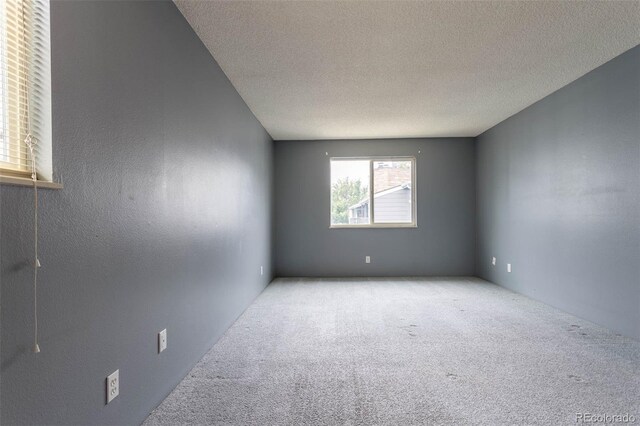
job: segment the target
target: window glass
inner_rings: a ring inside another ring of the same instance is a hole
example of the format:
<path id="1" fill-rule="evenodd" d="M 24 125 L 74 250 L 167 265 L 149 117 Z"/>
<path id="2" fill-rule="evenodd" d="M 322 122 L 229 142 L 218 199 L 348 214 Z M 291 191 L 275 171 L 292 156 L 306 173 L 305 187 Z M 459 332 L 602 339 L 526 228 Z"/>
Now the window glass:
<path id="1" fill-rule="evenodd" d="M 369 198 L 370 166 L 368 160 L 331 160 L 331 225 L 347 225 L 370 224 Z"/>
<path id="2" fill-rule="evenodd" d="M 331 184 L 331 214 L 330 223 L 332 227 L 346 226 L 351 227 L 395 227 L 416 226 L 415 213 L 415 159 L 411 157 L 393 157 L 389 158 L 332 158 L 330 162 Z"/>
<path id="3" fill-rule="evenodd" d="M 412 161 L 373 161 L 373 175 L 374 219 L 375 223 L 412 223 Z"/>

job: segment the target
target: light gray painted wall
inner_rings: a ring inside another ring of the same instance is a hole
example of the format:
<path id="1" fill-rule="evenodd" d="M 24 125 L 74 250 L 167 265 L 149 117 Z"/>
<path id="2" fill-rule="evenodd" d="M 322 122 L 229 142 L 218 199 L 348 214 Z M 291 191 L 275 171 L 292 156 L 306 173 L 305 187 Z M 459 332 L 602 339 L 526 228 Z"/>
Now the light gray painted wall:
<path id="1" fill-rule="evenodd" d="M 172 2 L 53 2 L 51 6 L 52 24 L 54 166 L 65 187 L 59 191 L 41 191 L 40 248 L 43 267 L 40 272 L 39 312 L 42 353 L 32 355 L 32 302 L 30 257 L 32 253 L 32 192 L 29 188 L 1 187 L 2 309 L 1 424 L 137 424 L 162 400 L 272 278 L 270 247 L 272 224 L 272 142 Z M 105 376 L 120 368 L 120 396 L 105 407 Z M 158 356 L 156 333 L 168 328 L 168 350 Z"/>
<path id="2" fill-rule="evenodd" d="M 475 146 L 473 138 L 449 138 L 445 139 L 290 141 L 275 141 L 276 228 L 275 233 L 277 276 L 386 276 L 427 275 L 473 275 L 475 268 Z M 370 229 L 329 229 L 330 213 L 330 169 L 329 158 L 342 156 L 416 156 L 418 228 Z M 372 264 L 364 264 L 365 255 L 372 256 Z"/>
<path id="3" fill-rule="evenodd" d="M 636 47 L 503 122 L 478 137 L 478 273 L 481 277 L 622 333 L 640 338 L 640 46 Z M 513 272 L 508 274 L 505 267 L 508 262 L 513 263 Z M 497 256 L 498 266 L 490 266 L 491 256 Z"/>

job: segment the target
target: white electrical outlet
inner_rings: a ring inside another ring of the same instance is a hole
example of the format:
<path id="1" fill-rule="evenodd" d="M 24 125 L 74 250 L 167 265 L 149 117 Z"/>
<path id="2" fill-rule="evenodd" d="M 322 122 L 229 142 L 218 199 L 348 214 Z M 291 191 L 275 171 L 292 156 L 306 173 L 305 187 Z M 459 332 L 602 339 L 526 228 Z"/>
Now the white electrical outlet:
<path id="1" fill-rule="evenodd" d="M 507 266 L 507 272 L 510 273 L 512 272 L 512 268 L 510 263 L 508 263 Z"/>
<path id="2" fill-rule="evenodd" d="M 492 265 L 495 266 L 496 264 L 496 257 L 492 257 Z"/>
<path id="3" fill-rule="evenodd" d="M 370 256 L 365 256 L 365 263 L 369 264 L 370 262 L 371 264 L 371 260 Z"/>
<path id="4" fill-rule="evenodd" d="M 263 266 L 260 267 L 260 273 L 262 277 L 263 274 Z"/>
<path id="5" fill-rule="evenodd" d="M 116 371 L 109 375 L 106 380 L 107 404 L 111 402 L 113 399 L 119 395 L 119 370 Z"/>
<path id="6" fill-rule="evenodd" d="M 165 329 L 158 333 L 158 353 L 160 353 L 167 349 L 167 330 Z"/>

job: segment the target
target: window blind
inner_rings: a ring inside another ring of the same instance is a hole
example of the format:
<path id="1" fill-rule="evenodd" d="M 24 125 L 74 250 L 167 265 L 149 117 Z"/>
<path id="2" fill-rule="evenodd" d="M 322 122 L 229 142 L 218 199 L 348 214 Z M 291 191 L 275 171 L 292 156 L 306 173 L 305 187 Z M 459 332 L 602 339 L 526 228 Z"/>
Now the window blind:
<path id="1" fill-rule="evenodd" d="M 29 132 L 36 141 L 35 152 L 38 179 L 52 181 L 51 150 L 51 98 L 49 20 L 49 0 L 1 0 L 0 5 L 0 166 L 1 173 L 30 176 L 32 170 L 31 159 L 24 141 Z"/>

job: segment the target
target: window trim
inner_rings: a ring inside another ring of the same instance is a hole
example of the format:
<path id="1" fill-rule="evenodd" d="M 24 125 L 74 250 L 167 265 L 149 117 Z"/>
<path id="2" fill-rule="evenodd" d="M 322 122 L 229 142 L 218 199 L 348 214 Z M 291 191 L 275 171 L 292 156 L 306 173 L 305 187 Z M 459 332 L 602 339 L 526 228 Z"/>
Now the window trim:
<path id="1" fill-rule="evenodd" d="M 353 157 L 329 157 L 329 174 L 331 174 L 331 161 L 352 161 L 356 160 L 369 161 L 369 210 L 370 224 L 331 224 L 331 184 L 329 188 L 329 229 L 373 229 L 377 228 L 381 229 L 388 228 L 417 228 L 417 181 L 416 156 L 357 156 Z M 411 186 L 412 222 L 380 223 L 375 223 L 374 210 L 374 186 L 373 163 L 376 161 L 411 161 Z"/>
<path id="2" fill-rule="evenodd" d="M 5 170 L 0 173 L 0 186 L 4 185 L 34 187 L 34 181 L 29 177 L 10 176 Z M 62 183 L 44 180 L 37 180 L 35 185 L 39 188 L 48 189 L 63 189 L 64 187 Z"/>

